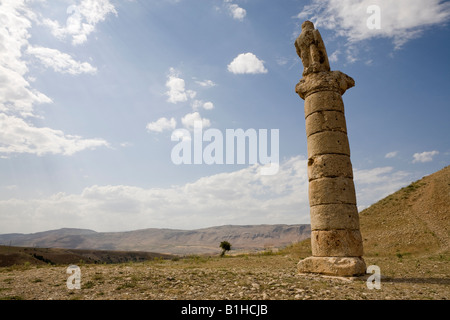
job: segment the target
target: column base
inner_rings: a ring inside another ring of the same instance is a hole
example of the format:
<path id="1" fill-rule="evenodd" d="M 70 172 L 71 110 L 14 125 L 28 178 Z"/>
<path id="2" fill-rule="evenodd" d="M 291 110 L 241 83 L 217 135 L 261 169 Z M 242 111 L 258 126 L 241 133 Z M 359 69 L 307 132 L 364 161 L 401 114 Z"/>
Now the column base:
<path id="1" fill-rule="evenodd" d="M 297 266 L 299 273 L 311 273 L 322 274 L 326 275 L 347 277 L 363 275 L 366 273 L 366 265 L 362 257 L 309 257 L 302 260 L 300 260 Z"/>

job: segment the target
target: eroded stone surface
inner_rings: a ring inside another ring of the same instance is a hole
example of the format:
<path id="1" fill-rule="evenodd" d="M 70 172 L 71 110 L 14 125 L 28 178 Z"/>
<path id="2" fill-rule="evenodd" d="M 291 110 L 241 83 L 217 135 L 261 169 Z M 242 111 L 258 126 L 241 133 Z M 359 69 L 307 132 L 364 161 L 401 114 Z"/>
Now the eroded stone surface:
<path id="1" fill-rule="evenodd" d="M 351 276 L 356 276 L 365 274 L 366 270 L 366 266 L 364 260 L 360 257 L 309 257 L 299 261 L 298 265 L 297 265 L 299 273 L 317 273 L 334 276 L 342 276 L 346 277 Z"/>
<path id="2" fill-rule="evenodd" d="M 329 154 L 340 154 L 350 156 L 350 151 L 349 142 L 347 136 L 344 132 L 338 132 L 324 131 L 312 135 L 307 138 L 308 159 L 318 155 Z"/>
<path id="3" fill-rule="evenodd" d="M 309 95 L 305 100 L 305 119 L 313 113 L 323 111 L 338 111 L 344 113 L 344 104 L 341 96 L 338 92 L 334 91 L 322 91 L 324 92 L 319 92 Z"/>
<path id="4" fill-rule="evenodd" d="M 353 173 L 351 161 L 349 156 L 345 155 L 333 154 L 325 154 L 310 158 L 308 161 L 308 176 L 310 180 L 318 179 L 324 177 L 342 177 L 353 178 Z"/>
<path id="5" fill-rule="evenodd" d="M 345 133 L 347 132 L 345 117 L 343 113 L 339 111 L 319 111 L 311 114 L 305 119 L 306 125 L 306 130 L 307 136 L 320 132 L 325 131 L 339 131 Z"/>
<path id="6" fill-rule="evenodd" d="M 325 205 L 318 205 L 310 207 L 311 223 L 311 228 L 313 231 L 318 230 L 323 230 L 344 229 L 355 230 L 359 229 L 359 214 L 356 205 L 348 204 L 329 204 Z"/>
<path id="7" fill-rule="evenodd" d="M 324 230 L 312 231 L 311 243 L 312 247 L 312 255 L 316 257 L 328 257 L 332 256 L 341 257 L 359 257 L 363 255 L 362 237 L 359 230 L 338 230 Z"/>
<path id="8" fill-rule="evenodd" d="M 328 91 L 334 91 L 342 96 L 346 91 L 355 85 L 355 81 L 347 75 L 339 71 L 331 71 L 329 72 L 325 72 L 313 73 L 309 74 L 300 80 L 296 87 L 296 91 L 302 99 L 308 98 L 308 96 L 317 92 Z"/>
<path id="9" fill-rule="evenodd" d="M 354 185 L 353 180 L 349 178 L 340 177 L 336 178 L 323 178 L 314 180 L 309 183 L 309 198 L 310 206 L 322 205 L 331 204 L 351 204 L 356 205 L 356 197 Z"/>
<path id="10" fill-rule="evenodd" d="M 295 42 L 295 46 L 297 53 L 301 59 L 304 67 L 303 77 L 311 73 L 323 71 L 330 71 L 330 67 L 328 58 L 325 46 L 319 31 L 315 29 L 313 23 L 309 21 L 305 21 L 302 25 L 302 31 L 298 38 L 297 38 Z"/>

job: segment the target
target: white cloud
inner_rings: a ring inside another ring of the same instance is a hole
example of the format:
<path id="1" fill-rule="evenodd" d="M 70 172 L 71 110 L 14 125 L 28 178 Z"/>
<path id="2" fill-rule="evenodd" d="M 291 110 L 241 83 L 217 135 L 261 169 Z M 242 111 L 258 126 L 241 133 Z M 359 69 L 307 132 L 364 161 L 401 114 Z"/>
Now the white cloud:
<path id="1" fill-rule="evenodd" d="M 52 68 L 54 71 L 62 73 L 68 73 L 74 75 L 85 73 L 95 74 L 98 70 L 87 62 L 80 62 L 76 61 L 68 54 L 60 52 L 59 50 L 41 47 L 36 47 L 28 46 L 27 53 L 34 56 L 40 60 L 40 61 L 45 67 Z"/>
<path id="2" fill-rule="evenodd" d="M 338 57 L 339 53 L 340 55 L 340 51 L 338 50 L 334 51 L 329 57 L 329 61 L 332 62 L 337 62 L 339 58 Z"/>
<path id="3" fill-rule="evenodd" d="M 124 148 L 133 146 L 133 143 L 129 142 L 123 142 L 119 144 L 121 146 L 119 147 L 123 147 Z"/>
<path id="4" fill-rule="evenodd" d="M 268 72 L 264 65 L 264 61 L 259 59 L 252 53 L 242 53 L 237 56 L 228 66 L 228 71 L 237 74 L 259 74 Z"/>
<path id="5" fill-rule="evenodd" d="M 24 117 L 33 116 L 33 106 L 37 104 L 50 103 L 51 99 L 44 94 L 32 88 L 26 78 L 28 70 L 27 62 L 22 58 L 22 50 L 28 46 L 29 30 L 32 24 L 28 17 L 32 14 L 23 1 L 4 1 L 0 2 L 0 86 L 0 112 L 17 113 Z"/>
<path id="6" fill-rule="evenodd" d="M 385 156 L 385 158 L 393 158 L 397 156 L 398 152 L 399 151 L 394 151 L 387 153 Z"/>
<path id="7" fill-rule="evenodd" d="M 76 62 L 68 55 L 53 49 L 44 48 L 39 46 L 32 47 L 29 45 L 30 31 L 32 27 L 32 21 L 37 21 L 37 16 L 26 6 L 29 2 L 21 0 L 8 1 L 0 1 L 0 129 L 0 158 L 8 158 L 11 154 L 26 153 L 38 155 L 49 154 L 56 154 L 71 155 L 79 151 L 109 145 L 104 139 L 84 139 L 79 136 L 65 134 L 61 131 L 45 127 L 38 128 L 25 121 L 25 118 L 38 117 L 34 112 L 34 106 L 38 104 L 51 103 L 51 99 L 44 94 L 33 88 L 30 84 L 36 77 L 27 77 L 30 54 L 34 55 L 45 65 L 53 68 L 57 71 L 75 74 L 86 72 L 94 72 L 95 68 L 88 64 Z M 23 55 L 24 50 L 29 54 Z"/>
<path id="8" fill-rule="evenodd" d="M 205 102 L 201 100 L 195 100 L 192 102 L 192 106 L 193 110 L 197 110 L 201 108 L 202 108 L 206 110 L 210 110 L 214 109 L 214 104 L 211 102 Z"/>
<path id="9" fill-rule="evenodd" d="M 227 8 L 232 17 L 236 20 L 243 21 L 247 13 L 246 10 L 240 7 L 236 4 L 228 3 L 227 6 Z M 225 1 L 228 2 L 230 1 Z"/>
<path id="10" fill-rule="evenodd" d="M 166 130 L 174 130 L 176 127 L 176 121 L 174 118 L 168 119 L 164 117 L 163 117 L 154 122 L 150 123 L 148 123 L 146 127 L 148 131 L 158 132 L 162 132 Z"/>
<path id="11" fill-rule="evenodd" d="M 413 161 L 411 162 L 415 163 L 419 162 L 421 163 L 430 162 L 432 161 L 434 156 L 439 154 L 439 152 L 437 151 L 427 151 L 429 152 L 415 153 L 413 156 Z"/>
<path id="12" fill-rule="evenodd" d="M 276 63 L 281 66 L 282 66 L 286 65 L 289 61 L 289 59 L 285 57 L 280 57 L 276 59 Z"/>
<path id="13" fill-rule="evenodd" d="M 185 102 L 190 99 L 194 99 L 191 103 L 192 108 L 195 112 L 186 114 L 181 120 L 183 126 L 189 130 L 194 130 L 194 122 L 201 122 L 204 128 L 210 127 L 211 123 L 209 119 L 202 118 L 197 110 L 201 108 L 207 110 L 211 110 L 214 108 L 214 104 L 209 101 L 205 102 L 201 100 L 195 99 L 197 92 L 190 90 L 186 90 L 185 80 L 180 77 L 180 72 L 173 68 L 170 68 L 168 78 L 166 85 L 169 89 L 166 93 L 168 97 L 167 101 L 175 104 L 179 102 Z M 170 122 L 163 117 L 159 123 L 149 124 L 147 127 L 150 131 L 149 126 L 155 131 L 161 132 L 163 127 L 168 129 L 176 126 L 175 119 L 172 118 Z M 210 87 L 216 84 L 207 79 L 206 81 L 195 81 L 203 87 Z"/>
<path id="14" fill-rule="evenodd" d="M 95 30 L 95 26 L 100 22 L 105 20 L 107 15 L 112 14 L 118 15 L 114 5 L 108 0 L 83 0 L 77 5 L 72 5 L 67 8 L 68 17 L 65 26 L 60 26 L 59 22 L 48 19 L 44 19 L 43 24 L 47 25 L 51 30 L 53 35 L 59 39 L 63 39 L 67 36 L 72 36 L 72 45 L 78 45 L 87 41 L 87 37 Z"/>
<path id="15" fill-rule="evenodd" d="M 374 38 L 380 37 L 392 39 L 394 44 L 397 49 L 410 40 L 421 35 L 426 28 L 435 25 L 445 24 L 450 18 L 450 3 L 439 0 L 398 0 L 394 1 L 390 0 L 313 0 L 311 4 L 304 7 L 302 11 L 298 14 L 298 18 L 303 20 L 307 19 L 313 21 L 316 27 L 328 29 L 334 32 L 339 36 L 345 37 L 351 43 Z M 370 29 L 367 25 L 367 21 L 372 14 L 367 12 L 368 7 L 372 5 L 378 5 L 381 11 L 381 29 Z"/>
<path id="16" fill-rule="evenodd" d="M 212 87 L 216 86 L 216 82 L 215 84 L 212 80 L 206 80 L 202 81 L 195 81 L 197 84 L 203 87 L 209 88 L 207 87 Z"/>
<path id="17" fill-rule="evenodd" d="M 346 59 L 348 63 L 353 63 L 359 60 L 358 55 L 359 57 L 359 50 L 357 46 L 353 45 L 347 45 L 347 47 L 345 51 L 346 55 Z"/>
<path id="18" fill-rule="evenodd" d="M 168 99 L 167 101 L 175 104 L 179 102 L 184 102 L 188 100 L 188 98 L 194 99 L 196 95 L 196 92 L 191 90 L 186 90 L 185 83 L 184 79 L 179 77 L 179 72 L 173 68 L 170 68 L 170 73 L 168 79 L 166 83 L 166 87 L 170 90 L 166 92 Z"/>
<path id="19" fill-rule="evenodd" d="M 166 81 L 166 86 L 170 89 L 167 93 L 168 97 L 169 95 L 168 101 L 172 103 L 182 102 L 187 101 L 187 97 L 185 89 L 185 82 L 183 79 L 170 76 L 167 82 Z"/>
<path id="20" fill-rule="evenodd" d="M 214 109 L 214 104 L 211 102 L 206 102 L 203 104 L 203 108 L 206 110 L 210 110 Z"/>
<path id="21" fill-rule="evenodd" d="M 359 170 L 354 168 L 354 180 L 357 196 L 358 209 L 363 209 L 387 196 L 392 193 L 409 184 L 411 179 L 407 178 L 411 175 L 404 171 L 394 171 L 394 167 L 378 167 L 376 168 Z"/>
<path id="22" fill-rule="evenodd" d="M 31 87 L 29 82 L 24 78 L 24 74 L 17 70 L 5 67 L 0 61 L 0 112 L 10 112 L 19 114 L 24 117 L 34 116 L 33 111 L 33 106 L 37 104 L 50 103 L 53 101 L 49 97 Z"/>
<path id="23" fill-rule="evenodd" d="M 191 135 L 189 131 L 185 129 L 177 129 L 171 133 L 171 141 L 190 141 L 192 140 Z"/>
<path id="24" fill-rule="evenodd" d="M 237 171 L 204 177 L 194 182 L 172 187 L 146 189 L 138 187 L 121 185 L 109 186 L 93 186 L 86 188 L 79 194 L 58 193 L 49 197 L 25 200 L 13 199 L 0 201 L 0 233 L 21 232 L 33 232 L 64 227 L 90 228 L 99 231 L 122 231 L 140 229 L 150 227 L 160 227 L 188 229 L 218 225 L 233 224 L 309 223 L 308 185 L 306 160 L 301 157 L 294 157 L 281 164 L 278 174 L 271 176 L 260 176 L 260 166 L 256 165 Z"/>
<path id="25" fill-rule="evenodd" d="M 193 110 L 197 111 L 196 110 L 200 109 L 203 105 L 204 102 L 200 100 L 194 100 L 191 105 L 193 109 Z"/>
<path id="26" fill-rule="evenodd" d="M 78 136 L 64 134 L 62 131 L 48 128 L 38 128 L 29 124 L 22 119 L 0 113 L 0 147 L 0 154 L 4 154 L 27 153 L 41 156 L 45 154 L 60 154 L 68 156 L 80 151 L 87 149 L 91 149 L 103 146 L 108 146 L 108 143 L 102 139 L 84 139 Z"/>
<path id="27" fill-rule="evenodd" d="M 195 113 L 190 113 L 185 115 L 181 120 L 184 127 L 190 130 L 194 129 L 194 126 L 195 122 L 201 122 L 204 129 L 205 128 L 210 127 L 211 124 L 209 119 L 203 118 L 202 118 L 198 112 L 193 112 Z"/>

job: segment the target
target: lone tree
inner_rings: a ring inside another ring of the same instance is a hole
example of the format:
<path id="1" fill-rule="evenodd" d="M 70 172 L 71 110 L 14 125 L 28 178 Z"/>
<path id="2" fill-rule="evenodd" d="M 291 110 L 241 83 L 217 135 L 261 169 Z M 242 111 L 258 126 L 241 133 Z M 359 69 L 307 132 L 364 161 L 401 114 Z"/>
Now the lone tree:
<path id="1" fill-rule="evenodd" d="M 226 251 L 230 251 L 231 250 L 231 246 L 233 246 L 227 241 L 222 241 L 220 244 L 220 248 L 222 248 L 222 251 L 220 256 L 222 257 L 224 256 Z"/>

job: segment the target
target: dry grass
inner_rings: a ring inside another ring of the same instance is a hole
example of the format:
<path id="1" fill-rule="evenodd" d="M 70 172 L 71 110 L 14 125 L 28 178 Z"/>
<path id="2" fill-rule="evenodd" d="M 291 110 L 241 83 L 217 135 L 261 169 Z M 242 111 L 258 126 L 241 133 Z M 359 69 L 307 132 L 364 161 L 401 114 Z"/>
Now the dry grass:
<path id="1" fill-rule="evenodd" d="M 311 275 L 306 276 L 297 274 L 296 267 L 299 255 L 308 256 L 307 251 L 299 254 L 299 250 L 306 244 L 297 244 L 275 254 L 268 254 L 229 256 L 224 258 L 195 256 L 177 260 L 157 260 L 148 262 L 105 265 L 82 265 L 81 290 L 69 290 L 66 286 L 66 266 L 17 266 L 0 269 L 0 299 L 76 300 L 107 299 L 116 300 L 131 299 L 135 300 L 146 299 L 210 299 L 214 300 L 241 299 L 274 299 L 278 300 L 319 299 L 450 299 L 448 274 L 450 274 L 449 255 L 370 257 L 365 258 L 367 265 L 374 264 L 381 268 L 382 278 L 382 286 L 380 290 L 368 290 L 364 279 L 349 280 Z"/>
<path id="2" fill-rule="evenodd" d="M 363 237 L 366 256 L 381 256 L 401 254 L 419 254 L 448 253 L 450 249 L 449 245 L 450 233 L 450 166 L 447 167 L 429 176 L 423 178 L 415 182 L 378 202 L 360 213 L 361 232 Z"/>

